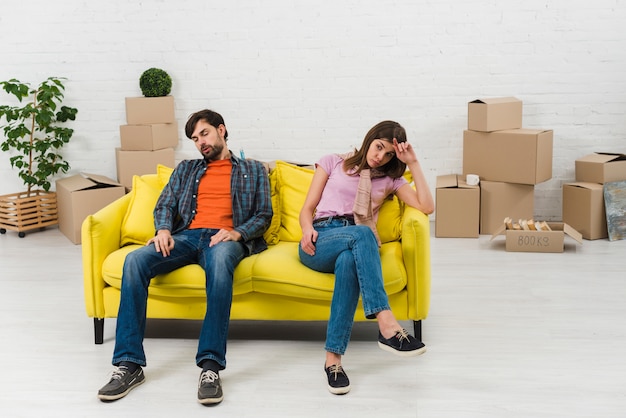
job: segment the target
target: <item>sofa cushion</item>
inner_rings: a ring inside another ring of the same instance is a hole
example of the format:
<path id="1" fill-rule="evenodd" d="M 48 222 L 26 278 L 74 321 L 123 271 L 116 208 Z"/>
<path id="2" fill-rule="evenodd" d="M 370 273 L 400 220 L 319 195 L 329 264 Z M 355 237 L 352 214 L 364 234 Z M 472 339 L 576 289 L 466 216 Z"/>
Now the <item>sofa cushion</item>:
<path id="1" fill-rule="evenodd" d="M 165 187 L 165 186 L 169 181 L 171 175 L 174 169 L 160 164 L 158 164 L 157 167 L 157 176 L 161 184 L 161 188 Z"/>
<path id="2" fill-rule="evenodd" d="M 272 170 L 269 175 L 270 191 L 273 214 L 270 225 L 264 234 L 264 238 L 268 245 L 273 245 L 279 243 L 279 234 L 281 222 L 280 201 L 277 184 L 278 173 L 276 170 Z"/>
<path id="3" fill-rule="evenodd" d="M 164 275 L 158 275 L 151 281 L 149 289 L 151 295 L 174 297 L 201 297 L 205 295 L 205 277 L 204 272 L 198 264 L 191 264 Z M 131 244 L 114 251 L 104 261 L 102 267 L 103 280 L 110 286 L 120 289 L 121 287 L 124 259 L 130 253 L 143 245 Z M 243 259 L 235 269 L 233 289 L 234 295 L 252 292 L 252 269 L 257 255 L 253 255 Z"/>
<path id="4" fill-rule="evenodd" d="M 233 295 L 256 292 L 308 299 L 314 299 L 327 301 L 331 300 L 334 287 L 334 275 L 329 273 L 319 273 L 308 268 L 299 261 L 298 252 L 298 242 L 280 242 L 267 250 L 243 259 L 234 271 Z M 150 295 L 173 297 L 201 297 L 205 295 L 205 282 L 204 273 L 198 264 L 186 266 L 166 275 L 159 275 L 152 280 L 149 289 Z M 392 295 L 406 289 L 407 275 L 403 262 L 401 245 L 398 241 L 383 245 L 380 251 L 383 268 L 384 286 L 388 295 Z M 141 246 L 134 244 L 119 249 L 109 255 L 105 260 L 102 267 L 103 279 L 110 286 L 120 289 L 124 260 L 127 255 Z"/>
<path id="5" fill-rule="evenodd" d="M 156 175 L 133 176 L 133 186 L 130 192 L 131 198 L 128 209 L 123 220 L 121 227 L 121 246 L 132 244 L 144 244 L 155 235 L 153 211 L 161 191 L 160 183 Z"/>
<path id="6" fill-rule="evenodd" d="M 281 161 L 277 161 L 275 169 L 276 181 L 279 204 L 280 222 L 280 226 L 278 234 L 280 241 L 299 242 L 301 238 L 302 234 L 301 228 L 299 222 L 299 214 L 305 200 L 314 172 L 312 169 L 300 167 Z"/>
<path id="7" fill-rule="evenodd" d="M 397 197 L 393 195 L 393 199 L 389 199 L 384 202 L 379 211 L 377 223 L 377 230 L 382 243 L 386 243 L 400 240 L 402 225 L 402 207 L 401 203 Z"/>
<path id="8" fill-rule="evenodd" d="M 331 300 L 334 287 L 334 275 L 329 273 L 320 273 L 310 269 L 300 262 L 298 254 L 298 243 L 282 241 L 259 254 L 253 267 L 253 288 L 255 292 L 273 294 L 308 299 Z M 385 291 L 390 295 L 397 293 L 405 289 L 407 282 L 407 274 L 403 261 L 402 250 L 400 242 L 391 242 L 383 245 L 380 250 L 383 272 Z"/>

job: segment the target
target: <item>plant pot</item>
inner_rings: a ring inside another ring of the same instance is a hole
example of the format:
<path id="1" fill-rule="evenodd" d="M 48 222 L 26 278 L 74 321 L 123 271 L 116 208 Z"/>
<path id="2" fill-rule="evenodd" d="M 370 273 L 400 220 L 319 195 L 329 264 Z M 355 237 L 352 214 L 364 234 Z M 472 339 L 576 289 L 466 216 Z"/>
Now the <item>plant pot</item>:
<path id="1" fill-rule="evenodd" d="M 25 231 L 39 228 L 43 228 L 47 226 L 58 224 L 56 193 L 39 190 L 35 190 L 30 193 L 24 192 L 0 196 L 0 233 L 4 234 L 8 230 L 17 231 L 20 237 L 25 237 Z"/>

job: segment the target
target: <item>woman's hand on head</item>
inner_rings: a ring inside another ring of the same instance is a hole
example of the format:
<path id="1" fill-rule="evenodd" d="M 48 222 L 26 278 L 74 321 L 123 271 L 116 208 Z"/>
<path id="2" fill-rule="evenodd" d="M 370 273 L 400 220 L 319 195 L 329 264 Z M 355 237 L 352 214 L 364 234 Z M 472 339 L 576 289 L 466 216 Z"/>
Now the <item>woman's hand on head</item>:
<path id="1" fill-rule="evenodd" d="M 392 144 L 396 154 L 396 157 L 402 162 L 408 165 L 412 163 L 417 161 L 417 157 L 415 151 L 411 145 L 408 141 L 399 143 L 396 138 L 393 138 Z"/>

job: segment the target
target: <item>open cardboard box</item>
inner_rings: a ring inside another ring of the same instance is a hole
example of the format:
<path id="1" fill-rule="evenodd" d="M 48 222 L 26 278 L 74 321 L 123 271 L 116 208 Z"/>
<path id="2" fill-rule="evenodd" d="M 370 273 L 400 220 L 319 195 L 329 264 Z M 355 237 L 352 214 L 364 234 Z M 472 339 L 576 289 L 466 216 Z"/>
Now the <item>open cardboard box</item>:
<path id="1" fill-rule="evenodd" d="M 520 230 L 515 230 L 507 229 L 504 223 L 495 231 L 490 240 L 493 241 L 498 235 L 505 235 L 506 239 L 505 248 L 507 252 L 532 252 L 555 253 L 560 253 L 564 251 L 564 239 L 566 234 L 582 245 L 582 235 L 568 224 L 560 222 L 547 222 L 552 230 L 548 231 Z"/>
<path id="2" fill-rule="evenodd" d="M 125 195 L 125 188 L 119 183 L 105 176 L 85 173 L 81 173 L 57 180 L 56 185 L 59 230 L 75 244 L 81 244 L 81 229 L 83 221 L 87 216 L 96 212 L 110 203 Z"/>
<path id="3" fill-rule="evenodd" d="M 454 174 L 437 176 L 436 187 L 436 206 L 435 237 L 477 238 L 479 234 L 480 200 L 480 190 L 479 186 L 468 185 L 462 176 Z"/>
<path id="4" fill-rule="evenodd" d="M 575 176 L 577 182 L 589 182 L 602 184 L 610 182 L 626 180 L 626 155 L 619 153 L 611 153 L 597 152 L 575 160 Z"/>

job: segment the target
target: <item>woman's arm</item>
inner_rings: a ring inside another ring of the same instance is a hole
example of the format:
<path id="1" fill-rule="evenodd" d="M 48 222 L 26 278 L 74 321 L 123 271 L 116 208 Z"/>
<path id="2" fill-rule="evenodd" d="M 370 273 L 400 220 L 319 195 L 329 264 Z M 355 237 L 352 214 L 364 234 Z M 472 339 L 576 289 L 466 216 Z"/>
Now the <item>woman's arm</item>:
<path id="1" fill-rule="evenodd" d="M 299 220 L 302 232 L 301 246 L 304 252 L 310 255 L 314 255 L 315 251 L 315 246 L 314 244 L 317 238 L 317 231 L 315 231 L 312 224 L 314 212 L 320 200 L 329 175 L 318 165 L 316 169 L 303 206 L 300 212 Z"/>
<path id="2" fill-rule="evenodd" d="M 415 187 L 415 189 L 407 184 L 399 188 L 396 192 L 397 197 L 408 205 L 417 209 L 426 214 L 430 214 L 434 212 L 434 201 L 417 157 L 410 143 L 407 142 L 399 143 L 394 139 L 394 148 L 396 152 L 396 156 L 407 165 L 412 175 Z"/>

